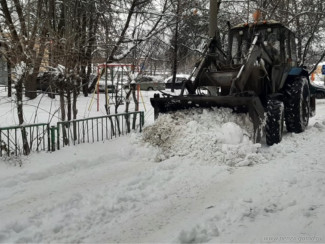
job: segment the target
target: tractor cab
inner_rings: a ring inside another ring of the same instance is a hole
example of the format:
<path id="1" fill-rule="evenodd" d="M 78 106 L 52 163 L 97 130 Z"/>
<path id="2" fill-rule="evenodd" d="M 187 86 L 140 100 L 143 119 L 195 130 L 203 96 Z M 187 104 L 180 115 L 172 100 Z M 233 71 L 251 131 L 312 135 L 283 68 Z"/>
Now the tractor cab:
<path id="1" fill-rule="evenodd" d="M 274 64 L 282 64 L 289 65 L 293 67 L 297 66 L 297 58 L 296 53 L 295 38 L 293 33 L 287 28 L 278 22 L 273 21 L 264 22 L 260 22 L 253 24 L 241 24 L 234 27 L 230 30 L 229 39 L 228 62 L 235 64 L 244 64 L 247 60 L 247 55 L 255 36 L 258 35 L 258 41 L 262 43 L 263 49 L 271 59 L 270 61 Z"/>
<path id="2" fill-rule="evenodd" d="M 262 91 L 255 87 L 261 82 L 270 83 L 268 91 L 263 91 L 263 97 L 268 94 L 276 92 L 278 90 L 282 89 L 289 74 L 292 68 L 297 67 L 297 60 L 295 40 L 295 36 L 290 30 L 280 23 L 275 21 L 265 21 L 252 24 L 243 24 L 233 27 L 230 31 L 229 38 L 228 61 L 229 64 L 235 66 L 240 66 L 248 62 L 248 55 L 254 56 L 255 54 L 248 52 L 255 47 L 251 44 L 254 42 L 254 38 L 258 38 L 256 44 L 260 45 L 261 49 L 256 59 L 260 64 L 252 66 L 249 79 L 250 79 L 249 86 L 244 88 L 244 90 L 253 89 L 256 93 L 260 95 Z M 258 77 L 264 77 L 262 79 Z"/>

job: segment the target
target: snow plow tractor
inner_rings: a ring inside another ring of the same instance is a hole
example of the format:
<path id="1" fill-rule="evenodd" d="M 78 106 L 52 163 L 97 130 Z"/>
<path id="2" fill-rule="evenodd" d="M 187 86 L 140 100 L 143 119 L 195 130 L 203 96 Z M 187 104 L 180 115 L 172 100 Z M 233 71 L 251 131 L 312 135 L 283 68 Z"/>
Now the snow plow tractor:
<path id="1" fill-rule="evenodd" d="M 228 49 L 225 54 L 221 49 L 216 38 L 212 38 L 201 60 L 196 66 L 192 74 L 195 79 L 191 82 L 191 78 L 184 82 L 180 95 L 174 96 L 163 93 L 154 95 L 150 102 L 154 108 L 156 118 L 161 113 L 196 107 L 226 107 L 231 108 L 236 112 L 249 113 L 254 129 L 253 142 L 261 142 L 262 129 L 265 129 L 266 143 L 272 145 L 281 141 L 285 122 L 287 131 L 297 133 L 303 132 L 308 124 L 309 117 L 313 115 L 315 110 L 315 95 L 318 88 L 312 87 L 308 74 L 304 67 L 298 67 L 297 62 L 294 34 L 281 23 L 274 21 L 264 21 L 251 24 L 242 24 L 229 29 Z M 203 89 L 209 91 L 203 93 Z"/>

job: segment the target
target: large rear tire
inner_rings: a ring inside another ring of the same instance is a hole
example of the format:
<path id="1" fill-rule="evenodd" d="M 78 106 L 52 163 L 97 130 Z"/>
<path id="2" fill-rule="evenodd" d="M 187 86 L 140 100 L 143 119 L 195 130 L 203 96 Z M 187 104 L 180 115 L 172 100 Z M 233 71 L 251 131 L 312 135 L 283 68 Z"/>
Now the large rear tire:
<path id="1" fill-rule="evenodd" d="M 304 77 L 297 77 L 292 83 L 288 83 L 285 88 L 285 119 L 286 127 L 288 132 L 300 133 L 304 131 L 308 125 L 310 113 L 310 93 L 307 79 Z"/>
<path id="2" fill-rule="evenodd" d="M 266 141 L 267 145 L 272 145 L 281 142 L 282 138 L 284 122 L 284 105 L 282 101 L 276 100 L 269 100 L 267 104 L 267 113 L 265 129 L 266 135 Z"/>

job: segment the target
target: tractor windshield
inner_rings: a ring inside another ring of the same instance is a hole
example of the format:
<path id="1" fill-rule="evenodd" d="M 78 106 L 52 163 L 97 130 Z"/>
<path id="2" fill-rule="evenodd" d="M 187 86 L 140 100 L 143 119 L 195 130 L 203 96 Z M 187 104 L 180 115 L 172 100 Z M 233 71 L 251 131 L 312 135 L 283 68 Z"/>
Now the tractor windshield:
<path id="1" fill-rule="evenodd" d="M 280 37 L 279 33 L 278 28 L 274 28 L 268 27 L 270 28 L 258 28 L 254 29 L 250 28 L 236 29 L 232 30 L 231 37 L 231 44 L 230 46 L 231 50 L 230 55 L 231 53 L 231 63 L 236 64 L 244 64 L 247 59 L 247 55 L 256 34 L 260 36 L 259 40 L 263 42 L 265 46 L 272 50 L 272 55 L 280 54 Z"/>

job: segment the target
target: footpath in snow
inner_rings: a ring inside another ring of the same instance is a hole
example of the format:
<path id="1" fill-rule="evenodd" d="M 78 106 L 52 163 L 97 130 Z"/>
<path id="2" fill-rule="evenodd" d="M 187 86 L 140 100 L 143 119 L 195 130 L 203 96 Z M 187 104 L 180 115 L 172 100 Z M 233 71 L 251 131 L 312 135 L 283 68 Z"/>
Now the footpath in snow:
<path id="1" fill-rule="evenodd" d="M 23 167 L 14 166 L 12 161 L 0 161 L 0 243 L 25 242 L 107 243 L 126 242 L 175 242 L 179 243 L 216 242 L 250 242 L 259 243 L 277 242 L 306 243 L 325 242 L 323 231 L 325 226 L 325 159 L 325 112 L 325 105 L 320 101 L 317 115 L 311 122 L 306 132 L 299 134 L 285 133 L 282 143 L 269 147 L 259 144 L 253 144 L 249 139 L 253 129 L 246 115 L 232 115 L 228 109 L 209 110 L 194 110 L 163 116 L 154 124 L 146 128 L 142 134 L 137 134 L 102 143 L 80 145 L 66 148 L 57 152 L 33 154 L 23 159 Z"/>

